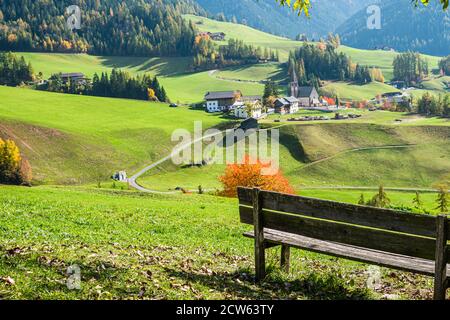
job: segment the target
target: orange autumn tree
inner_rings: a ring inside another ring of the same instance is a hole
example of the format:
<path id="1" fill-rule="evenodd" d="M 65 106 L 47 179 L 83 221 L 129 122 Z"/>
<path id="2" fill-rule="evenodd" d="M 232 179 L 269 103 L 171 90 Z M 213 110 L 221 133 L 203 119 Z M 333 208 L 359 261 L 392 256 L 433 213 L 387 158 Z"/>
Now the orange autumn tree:
<path id="1" fill-rule="evenodd" d="M 237 187 L 248 187 L 252 188 L 255 187 L 269 191 L 273 191 L 291 194 L 294 194 L 294 190 L 287 180 L 279 169 L 272 175 L 263 175 L 262 173 L 264 168 L 270 168 L 271 164 L 270 163 L 264 164 L 260 160 L 254 161 L 247 155 L 246 155 L 242 164 L 233 164 L 227 165 L 224 175 L 220 176 L 219 179 L 223 186 L 223 191 L 219 194 L 229 197 L 237 197 Z"/>

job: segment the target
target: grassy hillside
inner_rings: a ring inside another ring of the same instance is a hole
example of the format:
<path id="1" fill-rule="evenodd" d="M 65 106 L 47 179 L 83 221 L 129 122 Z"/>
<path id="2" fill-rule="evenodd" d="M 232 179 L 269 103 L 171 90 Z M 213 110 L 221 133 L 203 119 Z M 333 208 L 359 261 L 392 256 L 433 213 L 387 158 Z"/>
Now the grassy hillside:
<path id="1" fill-rule="evenodd" d="M 51 93 L 16 88 L 0 87 L 0 117 L 1 133 L 18 141 L 22 150 L 31 161 L 37 180 L 55 183 L 76 183 L 92 180 L 97 174 L 106 177 L 116 170 L 134 170 L 151 161 L 168 154 L 172 145 L 170 137 L 174 129 L 183 128 L 193 131 L 193 121 L 202 121 L 205 128 L 217 125 L 225 120 L 216 115 L 207 114 L 203 111 L 194 111 L 184 107 L 170 109 L 168 105 L 143 101 L 89 97 Z"/>
<path id="2" fill-rule="evenodd" d="M 345 53 L 352 58 L 353 61 L 364 65 L 372 66 L 380 68 L 383 72 L 383 74 L 387 80 L 391 80 L 393 76 L 393 62 L 395 58 L 398 54 L 397 52 L 380 50 L 368 50 L 352 48 L 347 46 L 342 46 L 338 49 Z M 428 61 L 430 69 L 434 69 L 438 68 L 438 64 L 441 58 L 441 57 L 432 56 L 428 55 L 421 55 Z"/>
<path id="3" fill-rule="evenodd" d="M 444 92 L 448 90 L 447 83 L 450 83 L 450 76 L 444 76 L 440 77 L 421 82 L 422 87 L 427 90 L 432 90 Z"/>
<path id="4" fill-rule="evenodd" d="M 209 91 L 221 91 L 234 90 L 238 89 L 248 95 L 261 95 L 263 90 L 263 85 L 254 83 L 239 83 L 232 81 L 219 80 L 214 77 L 210 76 L 208 72 L 192 73 L 186 73 L 191 63 L 191 58 L 150 58 L 128 57 L 106 57 L 92 56 L 81 54 L 59 54 L 37 53 L 17 53 L 23 55 L 33 66 L 36 72 L 43 72 L 44 76 L 48 77 L 52 74 L 62 72 L 82 72 L 91 78 L 95 72 L 109 71 L 114 67 L 123 69 L 133 74 L 148 73 L 158 76 L 161 83 L 165 88 L 171 100 L 176 102 L 187 103 L 199 102 L 203 100 L 204 94 Z"/>
<path id="5" fill-rule="evenodd" d="M 218 21 L 186 14 L 185 19 L 191 20 L 196 23 L 198 28 L 203 31 L 218 32 L 223 32 L 227 34 L 227 39 L 234 38 L 243 40 L 247 43 L 259 46 L 280 50 L 282 62 L 286 60 L 290 51 L 303 44 L 302 42 L 294 41 L 289 39 L 271 35 L 243 25 Z M 391 79 L 393 74 L 392 67 L 392 63 L 395 57 L 399 53 L 379 50 L 364 50 L 352 48 L 346 46 L 342 46 L 338 49 L 351 57 L 353 61 L 364 65 L 375 66 L 381 68 L 387 80 Z M 428 61 L 431 68 L 437 68 L 440 58 L 435 56 L 423 55 Z"/>
<path id="6" fill-rule="evenodd" d="M 251 82 L 272 79 L 281 82 L 286 82 L 286 72 L 282 63 L 287 59 L 289 52 L 303 43 L 272 35 L 243 25 L 217 21 L 201 17 L 186 15 L 185 19 L 192 20 L 200 30 L 213 32 L 222 31 L 226 33 L 228 38 L 235 38 L 243 40 L 249 44 L 280 50 L 281 64 L 272 63 L 267 65 L 245 66 L 225 69 L 212 75 L 208 72 L 192 73 L 186 73 L 191 63 L 191 58 L 181 58 L 173 57 L 169 58 L 109 57 L 68 54 L 26 53 L 19 53 L 32 63 L 36 72 L 42 72 L 46 78 L 54 73 L 63 72 L 82 72 L 91 77 L 96 72 L 108 71 L 115 67 L 124 69 L 134 74 L 147 72 L 153 75 L 157 75 L 173 101 L 188 103 L 200 102 L 207 91 L 240 90 L 247 95 L 260 95 L 263 91 L 263 84 Z M 354 61 L 364 65 L 376 66 L 382 69 L 387 81 L 392 77 L 392 63 L 397 53 L 393 52 L 362 50 L 341 46 L 339 50 L 349 55 Z M 335 83 L 331 87 L 337 89 L 342 97 L 358 99 L 370 99 L 377 94 L 395 90 L 388 85 L 374 84 L 362 87 Z M 437 68 L 439 57 L 426 56 L 431 68 Z"/>
<path id="7" fill-rule="evenodd" d="M 191 15 L 184 15 L 185 20 L 190 20 L 195 23 L 198 29 L 202 31 L 217 32 L 222 32 L 226 33 L 226 38 L 229 39 L 231 38 L 243 40 L 248 44 L 280 50 L 280 58 L 283 60 L 287 60 L 290 51 L 297 46 L 301 45 L 301 42 L 293 41 L 287 38 L 277 36 L 267 33 L 258 30 L 241 24 L 235 24 L 227 22 L 222 22 L 202 17 Z"/>
<path id="8" fill-rule="evenodd" d="M 236 200 L 197 195 L 155 196 L 125 191 L 79 188 L 52 188 L 48 187 L 26 188 L 0 186 L 0 277 L 13 279 L 16 284 L 10 285 L 5 281 L 0 281 L 0 298 L 5 299 L 236 299 L 361 299 L 380 298 L 387 293 L 402 298 L 432 298 L 432 278 L 409 274 L 382 268 L 382 286 L 373 291 L 367 289 L 367 265 L 298 250 L 292 250 L 291 269 L 289 275 L 281 272 L 278 266 L 279 249 L 274 248 L 267 250 L 268 276 L 264 286 L 256 286 L 253 281 L 253 242 L 241 235 L 250 228 L 239 223 Z M 78 265 L 81 272 L 81 290 L 69 290 L 66 285 L 68 266 Z M 360 195 L 339 191 L 324 196 L 324 191 L 305 191 L 304 195 L 345 199 L 355 203 Z M 413 194 L 401 193 L 388 193 L 396 204 L 410 202 Z M 431 207 L 434 195 L 423 195 L 426 205 Z M 406 276 L 409 281 L 397 281 Z"/>
<path id="9" fill-rule="evenodd" d="M 447 156 L 450 152 L 448 141 L 450 137 L 450 127 L 448 122 L 442 126 L 422 125 L 413 122 L 409 123 L 405 120 L 404 125 L 383 124 L 355 122 L 351 123 L 339 122 L 309 124 L 287 125 L 280 127 L 280 167 L 297 191 L 301 192 L 305 186 L 330 186 L 375 187 L 381 184 L 390 187 L 413 188 L 431 188 L 435 184 L 441 182 L 450 171 L 450 162 Z M 222 188 L 217 178 L 224 173 L 225 165 L 211 165 L 201 168 L 180 168 L 166 163 L 149 172 L 138 181 L 149 189 L 165 191 L 173 190 L 177 187 L 194 190 L 200 185 L 205 189 L 212 190 Z M 400 119 L 402 114 L 392 114 Z"/>
<path id="10" fill-rule="evenodd" d="M 338 93 L 339 97 L 344 99 L 359 100 L 370 100 L 374 98 L 379 94 L 389 92 L 393 92 L 400 91 L 395 88 L 389 85 L 383 83 L 377 82 L 372 82 L 368 84 L 364 85 L 360 85 L 351 83 L 341 82 L 332 82 L 323 87 L 323 90 L 328 93 Z"/>
<path id="11" fill-rule="evenodd" d="M 237 80 L 252 81 L 259 81 L 266 80 L 270 79 L 280 83 L 288 83 L 289 81 L 287 71 L 285 64 L 275 63 L 268 63 L 266 64 L 261 64 L 246 66 L 240 66 L 229 68 L 223 69 L 214 74 L 217 78 L 218 77 L 225 79 Z"/>

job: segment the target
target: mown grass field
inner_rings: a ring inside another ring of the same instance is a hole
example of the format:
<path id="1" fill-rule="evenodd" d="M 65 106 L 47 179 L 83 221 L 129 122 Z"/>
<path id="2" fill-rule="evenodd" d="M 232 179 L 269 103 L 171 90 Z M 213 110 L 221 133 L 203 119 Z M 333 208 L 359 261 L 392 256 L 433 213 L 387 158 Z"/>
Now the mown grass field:
<path id="1" fill-rule="evenodd" d="M 187 104 L 201 102 L 208 91 L 221 91 L 240 90 L 247 95 L 261 95 L 263 91 L 263 85 L 256 83 L 238 83 L 234 81 L 221 80 L 209 75 L 209 71 L 194 73 L 188 72 L 192 62 L 192 58 L 150 58 L 128 57 L 111 57 L 91 56 L 83 54 L 60 54 L 38 53 L 19 53 L 19 55 L 23 55 L 33 66 L 36 73 L 42 72 L 46 78 L 53 74 L 61 72 L 84 72 L 88 77 L 92 77 L 95 73 L 108 72 L 115 68 L 120 68 L 129 72 L 135 75 L 145 73 L 158 76 L 161 83 L 165 88 L 171 101 Z"/>
<path id="2" fill-rule="evenodd" d="M 299 46 L 303 45 L 303 42 L 295 41 L 289 39 L 268 34 L 257 30 L 247 26 L 212 20 L 207 18 L 190 15 L 185 15 L 185 19 L 193 21 L 201 31 L 218 32 L 222 32 L 226 33 L 227 39 L 233 38 L 242 40 L 250 44 L 257 46 L 265 47 L 280 50 L 280 57 L 282 62 L 286 61 L 290 52 Z M 393 68 L 392 64 L 394 59 L 399 53 L 380 50 L 363 50 L 344 46 L 340 46 L 339 51 L 343 52 L 350 56 L 354 62 L 373 67 L 378 67 L 382 70 L 386 80 L 390 80 L 393 76 Z M 434 69 L 438 67 L 439 57 L 423 55 L 425 59 L 429 62 L 430 69 Z"/>
<path id="3" fill-rule="evenodd" d="M 260 64 L 247 66 L 239 66 L 231 68 L 223 69 L 213 75 L 220 77 L 224 79 L 229 79 L 249 81 L 265 81 L 270 79 L 279 83 L 287 84 L 289 81 L 287 71 L 284 65 L 279 63 L 268 63 L 264 64 Z"/>
<path id="4" fill-rule="evenodd" d="M 345 46 L 342 46 L 338 49 L 351 57 L 354 62 L 373 67 L 377 67 L 382 70 L 386 80 L 391 80 L 393 77 L 393 62 L 398 53 L 396 52 L 380 50 L 366 50 L 353 48 Z M 428 61 L 430 70 L 437 69 L 441 57 L 432 56 L 428 55 L 421 55 Z"/>
<path id="5" fill-rule="evenodd" d="M 423 118 L 400 113 L 358 111 L 350 110 L 345 112 L 362 113 L 363 117 L 356 120 L 349 120 L 306 122 L 283 122 L 278 128 L 280 132 L 280 168 L 295 189 L 299 191 L 312 186 L 357 187 L 375 187 L 380 186 L 406 188 L 432 188 L 437 184 L 447 181 L 450 171 L 449 150 L 450 127 L 448 121 L 436 118 Z M 178 167 L 165 162 L 139 179 L 139 183 L 153 190 L 164 191 L 172 191 L 178 187 L 195 191 L 201 186 L 203 190 L 213 191 L 221 188 L 219 178 L 224 172 L 226 166 L 222 164 L 213 164 L 202 167 Z M 303 114 L 312 112 L 299 112 Z"/>
<path id="6" fill-rule="evenodd" d="M 23 153 L 29 158 L 34 169 L 36 180 L 51 183 L 83 183 L 99 176 L 104 180 L 117 170 L 133 171 L 146 164 L 169 154 L 174 143 L 171 142 L 171 133 L 177 129 L 194 130 L 194 121 L 201 121 L 205 129 L 227 121 L 219 116 L 193 110 L 186 107 L 170 108 L 167 104 L 153 103 L 143 101 L 82 96 L 52 93 L 16 88 L 0 87 L 0 117 L 1 133 L 17 141 Z"/>
<path id="7" fill-rule="evenodd" d="M 187 104 L 201 102 L 205 93 L 209 91 L 241 90 L 245 95 L 261 95 L 264 87 L 258 83 L 251 83 L 243 81 L 229 81 L 212 76 L 207 72 L 189 73 L 192 58 L 176 57 L 167 58 L 90 56 L 81 54 L 20 53 L 31 62 L 36 72 L 42 72 L 46 78 L 55 73 L 64 72 L 82 72 L 91 78 L 95 72 L 109 71 L 114 67 L 126 70 L 133 74 L 148 73 L 158 76 L 173 101 Z M 286 74 L 283 64 L 287 59 L 289 53 L 303 43 L 265 33 L 243 25 L 221 22 L 201 17 L 186 15 L 185 18 L 193 21 L 200 30 L 213 32 L 222 31 L 226 33 L 228 38 L 234 38 L 243 40 L 248 44 L 280 50 L 280 63 L 273 63 L 261 65 L 230 68 L 222 70 L 215 75 L 228 79 L 243 80 L 254 80 L 258 81 L 272 79 L 286 83 Z M 393 52 L 362 50 L 341 46 L 339 50 L 349 55 L 354 61 L 364 65 L 375 66 L 381 68 L 387 80 L 392 78 L 392 63 L 397 53 Z M 372 84 L 365 86 L 355 86 L 343 83 L 330 84 L 330 88 L 334 88 L 342 98 L 357 99 L 371 99 L 377 94 L 396 90 L 392 87 L 380 84 Z M 439 57 L 425 56 L 430 64 L 430 68 L 436 68 Z"/>
<path id="8" fill-rule="evenodd" d="M 156 196 L 129 191 L 67 187 L 46 187 L 28 188 L 0 186 L 0 279 L 9 279 L 0 281 L 0 298 L 5 299 L 345 299 L 400 298 L 417 299 L 432 298 L 432 278 L 394 271 L 382 268 L 381 286 L 373 290 L 367 288 L 368 266 L 340 259 L 294 250 L 290 275 L 282 273 L 278 267 L 279 249 L 268 249 L 269 276 L 260 287 L 253 284 L 253 242 L 240 234 L 250 228 L 239 223 L 236 200 L 203 195 Z M 81 290 L 67 289 L 67 268 L 76 265 L 81 269 Z M 357 196 L 338 191 L 330 193 L 327 197 L 357 201 Z M 392 198 L 409 200 L 412 195 L 390 193 Z M 305 195 L 324 196 L 322 191 L 305 191 Z M 432 201 L 432 196 L 424 195 L 427 204 Z"/>
<path id="9" fill-rule="evenodd" d="M 378 82 L 372 82 L 368 84 L 362 85 L 344 82 L 331 82 L 322 88 L 326 92 L 331 96 L 335 96 L 336 94 L 342 99 L 346 99 L 359 101 L 364 100 L 370 100 L 374 98 L 378 95 L 388 92 L 399 92 L 396 88 L 386 84 Z"/>

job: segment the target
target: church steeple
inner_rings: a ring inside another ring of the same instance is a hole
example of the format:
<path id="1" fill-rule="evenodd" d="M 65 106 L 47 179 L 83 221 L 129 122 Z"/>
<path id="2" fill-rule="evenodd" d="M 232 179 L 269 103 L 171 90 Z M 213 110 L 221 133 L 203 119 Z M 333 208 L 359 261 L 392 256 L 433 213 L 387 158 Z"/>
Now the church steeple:
<path id="1" fill-rule="evenodd" d="M 295 70 L 293 70 L 292 73 L 291 81 L 290 86 L 290 90 L 291 96 L 296 97 L 298 97 L 298 93 L 299 89 L 297 88 L 299 88 L 297 75 Z"/>

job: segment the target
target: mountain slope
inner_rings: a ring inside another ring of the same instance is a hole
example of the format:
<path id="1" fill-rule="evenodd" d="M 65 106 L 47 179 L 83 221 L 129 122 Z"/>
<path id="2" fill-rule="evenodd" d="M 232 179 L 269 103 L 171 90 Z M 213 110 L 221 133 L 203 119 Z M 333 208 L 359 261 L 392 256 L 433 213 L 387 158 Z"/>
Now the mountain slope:
<path id="1" fill-rule="evenodd" d="M 289 9 L 281 7 L 273 0 L 197 0 L 197 3 L 212 15 L 216 15 L 223 14 L 227 20 L 242 23 L 264 31 L 283 36 L 294 37 L 300 34 L 305 34 L 310 38 L 316 39 L 333 31 L 351 15 L 367 5 L 374 2 L 374 0 L 314 0 L 310 18 L 300 17 Z"/>
<path id="2" fill-rule="evenodd" d="M 184 22 L 180 13 L 202 13 L 197 4 L 189 0 L 98 0 L 94 1 L 86 0 L 49 0 L 43 1 L 25 0 L 0 1 L 0 50 L 87 53 L 103 55 L 153 56 L 158 55 L 188 55 L 192 53 L 195 32 L 191 26 Z M 69 13 L 65 9 L 74 4 L 78 5 L 79 12 L 75 9 Z M 67 26 L 71 20 L 71 26 Z"/>
<path id="3" fill-rule="evenodd" d="M 392 0 L 381 5 L 381 12 L 382 24 L 380 30 L 369 30 L 367 27 L 367 15 L 365 8 L 357 13 L 336 30 L 341 36 L 342 42 L 347 45 L 358 48 L 371 49 L 387 46 L 399 51 L 406 51 L 410 50 L 435 55 L 448 55 L 450 52 L 450 11 L 444 12 L 439 6 L 435 5 L 431 8 L 416 8 L 410 5 L 410 0 Z"/>

